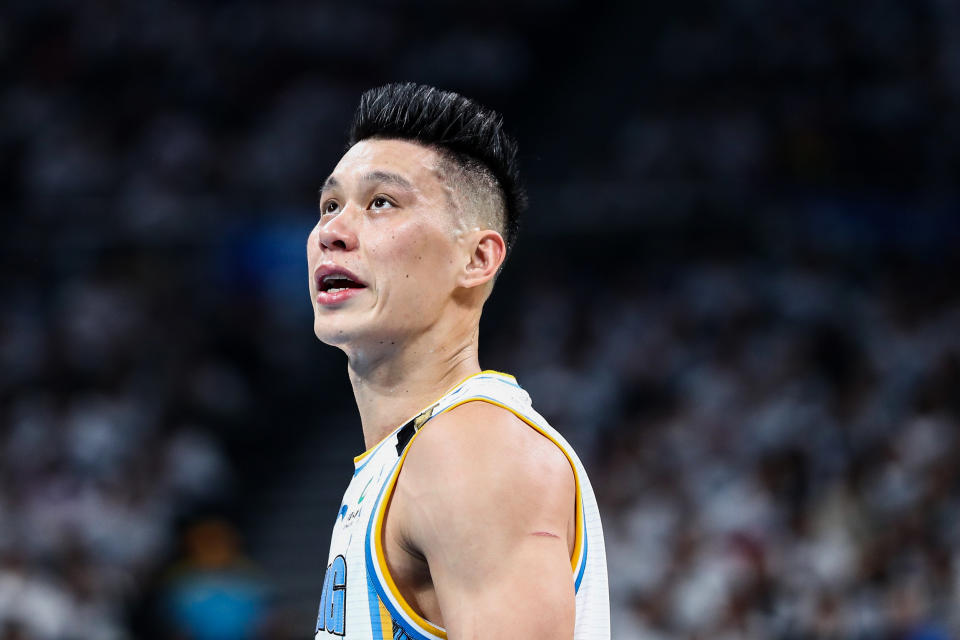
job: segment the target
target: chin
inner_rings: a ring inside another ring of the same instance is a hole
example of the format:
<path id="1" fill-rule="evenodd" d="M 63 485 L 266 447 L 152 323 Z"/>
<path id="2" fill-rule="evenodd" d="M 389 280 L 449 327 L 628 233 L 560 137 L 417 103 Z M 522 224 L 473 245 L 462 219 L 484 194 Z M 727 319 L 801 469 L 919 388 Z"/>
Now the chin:
<path id="1" fill-rule="evenodd" d="M 383 338 L 375 331 L 365 330 L 364 327 L 351 323 L 333 321 L 329 318 L 316 318 L 314 324 L 314 333 L 318 340 L 330 346 L 337 347 L 345 351 L 350 347 L 358 347 L 371 341 L 375 342 Z"/>
<path id="2" fill-rule="evenodd" d="M 316 318 L 314 324 L 314 332 L 318 340 L 330 346 L 339 348 L 350 356 L 361 354 L 372 357 L 376 354 L 388 353 L 393 350 L 393 346 L 402 343 L 404 339 L 417 331 L 411 331 L 409 327 L 383 326 L 360 323 L 334 323 L 328 318 Z"/>
<path id="3" fill-rule="evenodd" d="M 336 325 L 328 319 L 324 319 L 316 318 L 314 324 L 314 333 L 318 340 L 328 345 L 340 347 L 350 342 L 353 338 L 354 332 L 349 330 L 342 325 Z"/>

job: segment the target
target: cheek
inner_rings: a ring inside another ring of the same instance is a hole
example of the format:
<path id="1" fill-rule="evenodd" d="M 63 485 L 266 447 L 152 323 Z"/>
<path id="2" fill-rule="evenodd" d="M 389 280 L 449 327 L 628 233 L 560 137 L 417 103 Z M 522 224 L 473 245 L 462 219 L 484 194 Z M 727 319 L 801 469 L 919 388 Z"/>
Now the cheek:
<path id="1" fill-rule="evenodd" d="M 437 300 L 441 301 L 449 297 L 455 260 L 452 254 L 452 240 L 436 228 L 420 225 L 405 225 L 394 228 L 378 247 L 371 247 L 371 258 L 382 265 L 391 284 L 384 292 L 391 301 L 391 307 L 401 299 L 400 306 L 407 309 L 413 303 L 413 308 L 420 307 L 421 311 L 434 307 Z"/>
<path id="2" fill-rule="evenodd" d="M 395 266 L 394 276 L 407 280 L 422 280 L 426 278 L 437 283 L 442 289 L 442 282 L 454 264 L 453 241 L 440 230 L 432 227 L 412 226 L 396 229 L 382 257 Z"/>

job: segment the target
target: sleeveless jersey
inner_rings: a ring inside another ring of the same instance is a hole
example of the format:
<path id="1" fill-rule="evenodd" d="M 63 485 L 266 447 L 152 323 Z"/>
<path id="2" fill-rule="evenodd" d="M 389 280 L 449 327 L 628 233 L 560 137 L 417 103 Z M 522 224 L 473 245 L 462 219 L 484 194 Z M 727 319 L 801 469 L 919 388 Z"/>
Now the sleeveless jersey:
<path id="1" fill-rule="evenodd" d="M 575 472 L 576 488 L 576 535 L 571 567 L 576 593 L 575 640 L 608 640 L 610 636 L 607 573 L 603 535 L 595 496 L 583 466 L 570 445 L 532 407 L 530 397 L 511 375 L 488 370 L 469 377 L 444 394 L 440 399 L 355 459 L 355 470 L 335 522 L 315 632 L 315 640 L 323 640 L 337 636 L 350 640 L 441 640 L 447 637 L 444 629 L 423 618 L 404 600 L 387 568 L 381 542 L 384 516 L 405 456 L 417 432 L 429 420 L 466 402 L 483 401 L 505 408 L 553 442 L 563 451 Z"/>

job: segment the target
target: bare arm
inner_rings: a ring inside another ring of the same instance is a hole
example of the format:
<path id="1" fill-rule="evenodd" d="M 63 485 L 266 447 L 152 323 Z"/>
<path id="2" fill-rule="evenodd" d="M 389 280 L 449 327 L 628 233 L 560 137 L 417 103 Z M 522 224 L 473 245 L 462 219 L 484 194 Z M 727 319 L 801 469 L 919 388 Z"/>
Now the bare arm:
<path id="1" fill-rule="evenodd" d="M 394 504 L 400 507 L 399 533 L 406 545 L 426 558 L 449 640 L 484 638 L 560 639 L 573 637 L 575 611 L 573 578 L 570 558 L 575 528 L 575 483 L 572 467 L 560 449 L 507 410 L 485 402 L 470 402 L 440 416 L 427 425 L 412 444 L 399 479 Z"/>

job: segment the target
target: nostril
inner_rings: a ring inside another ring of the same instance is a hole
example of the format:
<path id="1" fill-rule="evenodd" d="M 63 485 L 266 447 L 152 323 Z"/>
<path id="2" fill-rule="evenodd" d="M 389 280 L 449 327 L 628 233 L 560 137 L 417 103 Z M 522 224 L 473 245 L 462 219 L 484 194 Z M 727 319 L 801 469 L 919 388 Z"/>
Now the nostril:
<path id="1" fill-rule="evenodd" d="M 321 238 L 320 243 L 323 247 L 330 249 L 331 248 L 337 248 L 343 250 L 347 248 L 344 240 L 338 239 L 334 240 L 322 239 Z"/>

